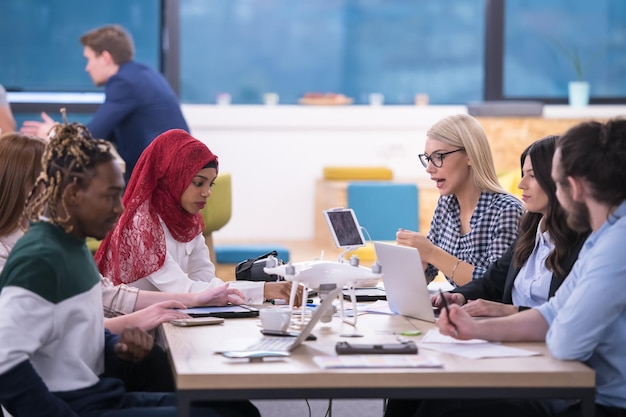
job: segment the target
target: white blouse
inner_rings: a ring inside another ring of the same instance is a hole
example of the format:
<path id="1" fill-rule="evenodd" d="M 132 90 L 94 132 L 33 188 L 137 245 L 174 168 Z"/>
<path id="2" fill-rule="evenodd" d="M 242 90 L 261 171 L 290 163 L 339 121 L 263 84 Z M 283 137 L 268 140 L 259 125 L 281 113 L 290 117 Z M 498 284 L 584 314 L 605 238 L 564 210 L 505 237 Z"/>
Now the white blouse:
<path id="1" fill-rule="evenodd" d="M 538 226 L 536 235 L 535 246 L 528 259 L 522 267 L 515 279 L 512 294 L 512 298 L 513 304 L 519 306 L 536 307 L 541 305 L 548 301 L 553 272 L 547 269 L 545 262 L 550 253 L 554 248 L 554 244 L 551 239 L 548 231 L 541 232 L 543 219 Z"/>
<path id="2" fill-rule="evenodd" d="M 18 229 L 8 235 L 0 237 L 0 273 L 2 271 L 9 255 L 12 249 L 15 245 L 18 239 L 22 237 L 24 233 L 19 227 Z"/>
<path id="3" fill-rule="evenodd" d="M 164 222 L 160 218 L 160 223 L 164 231 L 166 243 L 166 256 L 163 266 L 155 272 L 128 285 L 144 290 L 178 293 L 187 293 L 201 291 L 223 285 L 225 282 L 215 276 L 215 267 L 210 260 L 209 250 L 201 233 L 189 242 L 179 242 L 174 239 Z M 264 300 L 264 282 L 240 281 L 229 281 L 229 286 L 238 289 L 244 293 L 246 304 L 262 304 Z"/>

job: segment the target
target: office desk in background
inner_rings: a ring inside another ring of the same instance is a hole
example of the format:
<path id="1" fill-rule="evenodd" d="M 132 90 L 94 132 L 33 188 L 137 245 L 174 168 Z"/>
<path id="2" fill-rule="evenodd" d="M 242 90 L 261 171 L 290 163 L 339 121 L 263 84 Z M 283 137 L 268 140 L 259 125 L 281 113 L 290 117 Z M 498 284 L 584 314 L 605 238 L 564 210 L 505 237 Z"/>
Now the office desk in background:
<path id="1" fill-rule="evenodd" d="M 321 369 L 313 361 L 313 355 L 335 355 L 334 347 L 337 341 L 360 343 L 396 343 L 399 332 L 418 328 L 424 335 L 434 324 L 398 316 L 367 314 L 359 316 L 356 329 L 335 316 L 329 324 L 319 323 L 314 332 L 318 337 L 318 341 L 306 342 L 295 350 L 290 358 L 256 363 L 227 359 L 213 352 L 224 339 L 260 336 L 258 319 L 228 319 L 224 325 L 183 328 L 164 324 L 161 329 L 169 351 L 176 382 L 179 401 L 179 416 L 188 416 L 190 404 L 195 401 L 249 399 L 402 398 L 573 398 L 583 400 L 583 417 L 594 417 L 595 372 L 580 362 L 556 360 L 550 356 L 544 343 L 519 343 L 507 345 L 540 352 L 540 356 L 514 358 L 472 359 L 421 349 L 419 353 L 433 357 L 444 363 L 444 368 L 394 369 Z M 346 338 L 339 335 L 356 332 L 365 335 L 359 338 Z M 418 343 L 421 336 L 409 338 Z"/>

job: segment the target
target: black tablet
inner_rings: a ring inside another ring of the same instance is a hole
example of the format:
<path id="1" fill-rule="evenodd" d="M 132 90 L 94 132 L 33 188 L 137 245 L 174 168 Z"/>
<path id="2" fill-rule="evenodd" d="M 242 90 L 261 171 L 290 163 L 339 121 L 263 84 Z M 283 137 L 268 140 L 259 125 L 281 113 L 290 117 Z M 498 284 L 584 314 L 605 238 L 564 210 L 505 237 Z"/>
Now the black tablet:
<path id="1" fill-rule="evenodd" d="M 259 315 L 259 309 L 248 305 L 230 305 L 226 306 L 218 306 L 196 307 L 185 309 L 178 310 L 189 315 L 192 317 L 207 317 L 236 318 L 255 317 Z"/>

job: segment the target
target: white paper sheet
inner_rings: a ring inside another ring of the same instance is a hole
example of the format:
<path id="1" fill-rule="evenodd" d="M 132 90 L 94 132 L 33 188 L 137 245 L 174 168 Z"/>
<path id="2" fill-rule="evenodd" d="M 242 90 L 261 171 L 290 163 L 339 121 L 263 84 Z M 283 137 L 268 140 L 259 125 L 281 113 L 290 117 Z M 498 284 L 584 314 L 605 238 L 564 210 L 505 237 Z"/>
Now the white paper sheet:
<path id="1" fill-rule="evenodd" d="M 539 355 L 541 353 L 523 349 L 515 348 L 493 343 L 467 344 L 437 344 L 428 343 L 419 345 L 420 349 L 431 350 L 447 353 L 473 359 L 504 357 L 525 357 Z"/>
<path id="2" fill-rule="evenodd" d="M 425 334 L 421 340 L 421 343 L 435 343 L 458 344 L 467 344 L 484 343 L 488 343 L 488 341 L 480 339 L 474 339 L 464 340 L 456 339 L 450 336 L 444 335 L 439 332 L 439 329 L 432 329 Z"/>
<path id="3" fill-rule="evenodd" d="M 441 334 L 438 329 L 433 329 L 424 335 L 419 345 L 420 349 L 432 350 L 461 356 L 472 359 L 503 357 L 525 357 L 539 355 L 540 353 L 524 349 L 510 347 L 480 339 L 461 340 Z"/>

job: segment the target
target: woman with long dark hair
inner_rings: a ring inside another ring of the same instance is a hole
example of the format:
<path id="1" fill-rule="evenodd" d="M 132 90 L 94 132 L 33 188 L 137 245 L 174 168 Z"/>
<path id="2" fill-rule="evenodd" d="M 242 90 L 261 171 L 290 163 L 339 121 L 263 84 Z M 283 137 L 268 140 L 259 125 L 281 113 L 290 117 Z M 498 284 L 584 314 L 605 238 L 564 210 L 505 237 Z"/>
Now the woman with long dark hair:
<path id="1" fill-rule="evenodd" d="M 549 136 L 535 142 L 525 149 L 521 156 L 522 176 L 519 186 L 523 193 L 522 198 L 527 210 L 520 220 L 519 227 L 519 237 L 511 247 L 499 260 L 492 264 L 482 277 L 456 289 L 446 295 L 449 301 L 461 305 L 471 316 L 500 316 L 512 314 L 524 309 L 539 306 L 552 297 L 570 271 L 589 232 L 576 232 L 567 225 L 565 212 L 556 199 L 556 186 L 551 177 L 552 162 L 557 136 Z M 440 302 L 439 297 L 434 297 L 436 305 Z"/>

